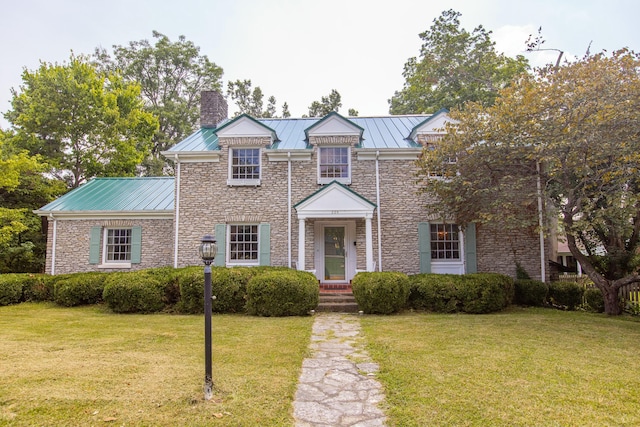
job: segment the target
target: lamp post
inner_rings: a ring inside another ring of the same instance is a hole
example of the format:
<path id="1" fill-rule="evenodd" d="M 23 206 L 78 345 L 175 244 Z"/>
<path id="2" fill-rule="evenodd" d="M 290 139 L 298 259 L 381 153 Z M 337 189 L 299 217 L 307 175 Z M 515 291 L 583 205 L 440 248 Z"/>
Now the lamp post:
<path id="1" fill-rule="evenodd" d="M 199 249 L 199 253 L 205 265 L 204 270 L 205 285 L 204 294 L 205 333 L 205 372 L 204 395 L 204 400 L 211 400 L 213 396 L 212 365 L 212 334 L 211 327 L 212 305 L 212 291 L 211 268 L 211 263 L 214 261 L 217 251 L 216 237 L 208 234 L 201 239 L 201 243 Z"/>

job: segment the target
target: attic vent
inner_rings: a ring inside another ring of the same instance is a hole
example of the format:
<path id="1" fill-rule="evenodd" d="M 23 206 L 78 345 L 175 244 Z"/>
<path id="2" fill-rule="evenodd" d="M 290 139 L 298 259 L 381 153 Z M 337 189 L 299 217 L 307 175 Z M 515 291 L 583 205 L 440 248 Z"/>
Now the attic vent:
<path id="1" fill-rule="evenodd" d="M 423 146 L 427 146 L 428 147 L 432 146 L 436 144 L 442 140 L 444 135 L 440 134 L 418 134 L 416 138 L 416 142 Z"/>

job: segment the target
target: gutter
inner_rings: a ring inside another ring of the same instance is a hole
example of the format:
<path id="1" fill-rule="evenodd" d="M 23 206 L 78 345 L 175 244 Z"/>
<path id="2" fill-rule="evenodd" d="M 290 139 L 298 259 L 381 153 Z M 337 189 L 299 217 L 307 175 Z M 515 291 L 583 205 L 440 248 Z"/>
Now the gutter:
<path id="1" fill-rule="evenodd" d="M 376 158 L 375 156 L 376 164 L 375 166 L 376 170 L 376 193 L 377 215 L 377 229 L 378 251 L 378 267 L 377 271 L 382 271 L 382 242 L 381 219 L 380 194 L 380 185 L 379 162 L 379 156 L 380 152 L 376 150 Z"/>
<path id="2" fill-rule="evenodd" d="M 57 242 L 57 220 L 53 215 L 53 213 L 49 213 L 49 218 L 53 221 L 52 242 L 51 265 L 51 275 L 55 275 L 56 248 Z"/>
<path id="3" fill-rule="evenodd" d="M 180 189 L 181 167 L 180 160 L 178 154 L 175 154 L 176 168 L 176 172 L 175 207 L 175 211 L 174 218 L 175 222 L 174 237 L 174 268 L 178 268 L 178 246 L 179 240 L 180 206 Z"/>

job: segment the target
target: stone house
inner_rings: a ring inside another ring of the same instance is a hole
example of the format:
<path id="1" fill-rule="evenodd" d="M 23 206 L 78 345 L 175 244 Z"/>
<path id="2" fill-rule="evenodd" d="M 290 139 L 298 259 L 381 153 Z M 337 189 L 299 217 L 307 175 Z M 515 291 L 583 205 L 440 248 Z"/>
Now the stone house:
<path id="1" fill-rule="evenodd" d="M 514 276 L 518 261 L 533 278 L 541 278 L 541 253 L 538 235 L 529 230 L 509 236 L 499 225 L 454 224 L 429 214 L 426 197 L 418 194 L 414 176 L 416 160 L 425 145 L 437 140 L 448 116 L 445 110 L 432 115 L 368 117 L 344 117 L 334 112 L 321 118 L 256 119 L 244 114 L 228 120 L 226 100 L 217 92 L 202 92 L 201 128 L 163 154 L 175 163 L 175 177 L 94 179 L 35 212 L 49 219 L 46 272 L 53 274 L 97 270 L 124 270 L 163 266 L 201 265 L 197 250 L 203 234 L 215 234 L 219 246 L 215 265 L 238 266 L 266 265 L 285 266 L 312 271 L 321 283 L 348 283 L 358 271 L 400 271 L 410 274 L 425 272 L 443 273 L 498 272 Z"/>

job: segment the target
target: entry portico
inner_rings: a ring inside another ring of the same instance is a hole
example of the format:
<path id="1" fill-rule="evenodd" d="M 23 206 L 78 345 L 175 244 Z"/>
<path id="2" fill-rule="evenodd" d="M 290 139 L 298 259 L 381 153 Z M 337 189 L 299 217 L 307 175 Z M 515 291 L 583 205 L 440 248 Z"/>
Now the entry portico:
<path id="1" fill-rule="evenodd" d="M 341 183 L 334 181 L 294 205 L 299 223 L 298 242 L 298 269 L 304 269 L 305 264 L 306 232 L 306 226 L 307 220 L 315 220 L 314 235 L 314 269 L 318 278 L 321 282 L 330 282 L 349 281 L 355 275 L 356 265 L 355 219 L 365 219 L 365 249 L 366 271 L 374 271 L 372 220 L 376 205 Z"/>

